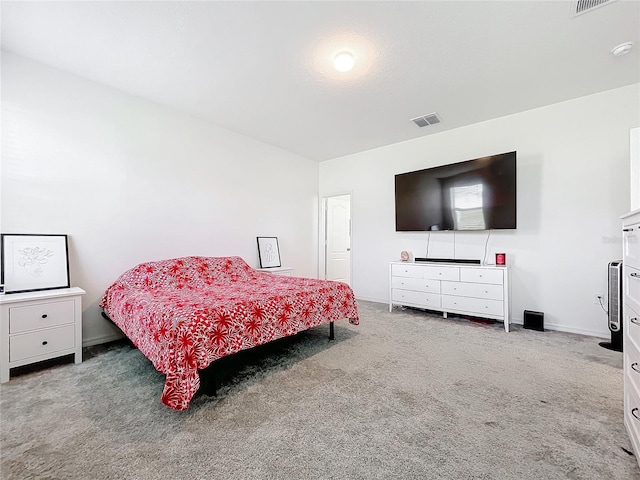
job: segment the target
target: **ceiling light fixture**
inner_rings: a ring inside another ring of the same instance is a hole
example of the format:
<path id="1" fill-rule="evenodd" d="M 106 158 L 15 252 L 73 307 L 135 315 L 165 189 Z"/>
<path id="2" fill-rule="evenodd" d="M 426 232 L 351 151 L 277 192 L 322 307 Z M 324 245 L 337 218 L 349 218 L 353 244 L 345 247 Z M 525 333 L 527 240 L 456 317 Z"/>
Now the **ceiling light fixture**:
<path id="1" fill-rule="evenodd" d="M 633 42 L 626 42 L 621 44 L 614 47 L 611 51 L 612 55 L 617 56 L 622 56 L 628 54 L 631 50 L 633 46 Z"/>
<path id="2" fill-rule="evenodd" d="M 341 52 L 334 57 L 333 64 L 335 69 L 340 72 L 347 72 L 351 70 L 354 66 L 355 60 L 352 54 L 348 52 Z"/>

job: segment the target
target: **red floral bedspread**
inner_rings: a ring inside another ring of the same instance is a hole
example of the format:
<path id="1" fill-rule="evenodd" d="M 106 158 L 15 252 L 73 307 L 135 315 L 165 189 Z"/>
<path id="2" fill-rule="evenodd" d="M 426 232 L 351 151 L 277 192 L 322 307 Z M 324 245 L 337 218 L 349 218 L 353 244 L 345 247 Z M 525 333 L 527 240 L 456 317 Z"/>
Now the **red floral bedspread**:
<path id="1" fill-rule="evenodd" d="M 144 263 L 122 274 L 106 291 L 100 305 L 113 321 L 166 378 L 162 402 L 175 410 L 185 410 L 199 387 L 198 370 L 206 367 L 216 359 L 326 323 L 346 318 L 353 324 L 359 324 L 357 306 L 352 289 L 345 283 L 278 275 L 253 270 L 241 257 L 186 257 L 174 259 Z"/>

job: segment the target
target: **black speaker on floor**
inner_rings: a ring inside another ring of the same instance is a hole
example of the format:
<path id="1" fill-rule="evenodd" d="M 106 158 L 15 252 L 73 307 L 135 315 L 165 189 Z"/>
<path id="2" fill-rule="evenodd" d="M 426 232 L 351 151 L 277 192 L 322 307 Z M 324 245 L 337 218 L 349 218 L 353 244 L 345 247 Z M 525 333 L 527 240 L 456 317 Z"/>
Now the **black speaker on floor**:
<path id="1" fill-rule="evenodd" d="M 524 313 L 524 329 L 530 329 L 540 331 L 544 331 L 544 313 L 535 311 L 525 310 Z"/>

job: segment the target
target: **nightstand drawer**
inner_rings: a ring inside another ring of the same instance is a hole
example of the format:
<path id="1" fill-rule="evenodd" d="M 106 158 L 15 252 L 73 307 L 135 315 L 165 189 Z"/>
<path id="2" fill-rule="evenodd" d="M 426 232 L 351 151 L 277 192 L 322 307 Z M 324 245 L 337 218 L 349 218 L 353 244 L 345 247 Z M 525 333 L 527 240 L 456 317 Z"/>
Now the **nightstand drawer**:
<path id="1" fill-rule="evenodd" d="M 64 301 L 44 303 L 19 307 L 11 307 L 9 310 L 9 330 L 11 334 L 16 333 L 25 332 L 38 329 L 73 323 L 74 321 L 74 300 L 66 300 Z"/>
<path id="2" fill-rule="evenodd" d="M 73 324 L 64 326 L 11 336 L 9 342 L 9 358 L 11 362 L 14 362 L 33 357 L 44 355 L 63 350 L 73 350 L 75 345 L 75 328 Z"/>

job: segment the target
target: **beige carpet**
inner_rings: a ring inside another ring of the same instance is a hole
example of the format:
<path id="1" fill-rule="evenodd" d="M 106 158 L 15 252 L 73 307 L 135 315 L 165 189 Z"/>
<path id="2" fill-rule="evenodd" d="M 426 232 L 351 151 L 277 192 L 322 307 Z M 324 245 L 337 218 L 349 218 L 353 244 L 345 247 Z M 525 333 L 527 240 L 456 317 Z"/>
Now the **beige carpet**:
<path id="1" fill-rule="evenodd" d="M 388 312 L 386 305 L 360 301 L 362 325 L 354 327 L 343 321 L 336 324 L 336 341 L 327 341 L 328 326 L 223 360 L 204 374 L 204 391 L 214 379 L 219 385 L 217 396 L 198 395 L 187 412 L 174 412 L 159 403 L 164 379 L 140 353 L 123 342 L 88 350 L 83 364 L 65 363 L 13 376 L 10 382 L 1 386 L 1 478 L 6 479 L 318 479 L 638 479 L 640 473 L 623 425 L 622 354 L 599 348 L 598 339 L 554 332 L 538 332 L 516 328 L 507 335 L 500 324 L 484 325 L 461 319 L 446 319 L 411 310 Z"/>

